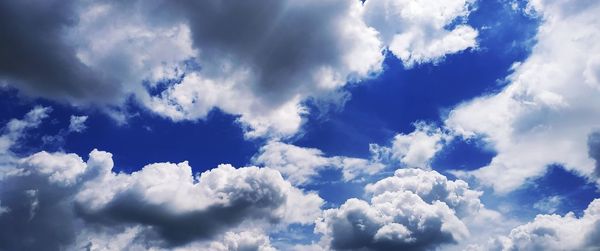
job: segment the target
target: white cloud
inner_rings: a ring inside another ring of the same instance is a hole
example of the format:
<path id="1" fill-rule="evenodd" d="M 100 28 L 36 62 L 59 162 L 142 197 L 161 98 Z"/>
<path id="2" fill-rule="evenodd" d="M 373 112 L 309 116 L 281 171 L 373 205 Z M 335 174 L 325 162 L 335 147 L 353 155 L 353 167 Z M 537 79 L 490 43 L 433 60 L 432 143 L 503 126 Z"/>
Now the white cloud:
<path id="1" fill-rule="evenodd" d="M 478 246 L 482 250 L 521 250 L 525 251 L 530 250 L 598 250 L 600 246 L 600 200 L 596 199 L 590 203 L 588 207 L 584 212 L 582 217 L 578 217 L 572 212 L 562 216 L 554 214 L 550 215 L 538 215 L 533 221 L 515 228 L 506 236 L 501 236 L 497 237 L 484 246 Z"/>
<path id="2" fill-rule="evenodd" d="M 415 130 L 408 134 L 397 134 L 392 141 L 392 145 L 391 148 L 378 148 L 389 155 L 391 159 L 398 161 L 404 165 L 411 168 L 422 168 L 429 169 L 433 158 L 446 142 L 450 140 L 451 136 L 444 132 L 440 129 L 428 124 L 421 122 L 414 123 Z"/>
<path id="3" fill-rule="evenodd" d="M 600 126 L 600 118 L 594 114 L 600 114 L 600 89 L 596 87 L 595 79 L 597 55 L 600 55 L 600 47 L 597 42 L 600 38 L 600 19 L 597 14 L 600 10 L 600 4 L 595 1 L 572 2 L 568 1 L 530 1 L 529 8 L 543 18 L 536 37 L 537 43 L 534 47 L 531 55 L 514 69 L 514 73 L 508 77 L 511 83 L 498 93 L 480 97 L 460 105 L 451 112 L 445 123 L 451 130 L 464 137 L 472 137 L 481 136 L 497 153 L 490 164 L 472 172 L 456 172 L 460 175 L 472 175 L 484 184 L 491 186 L 498 192 L 505 193 L 514 190 L 529 179 L 543 175 L 548 165 L 558 164 L 592 181 L 596 180 L 595 153 L 589 152 L 593 147 L 588 145 L 588 139 Z"/>
<path id="4" fill-rule="evenodd" d="M 252 167 L 235 168 L 229 165 L 223 165 L 195 176 L 186 161 L 178 164 L 166 163 L 151 164 L 131 174 L 112 172 L 113 162 L 111 153 L 94 150 L 86 163 L 76 154 L 51 153 L 41 152 L 20 160 L 15 168 L 21 171 L 14 174 L 3 173 L 1 179 L 3 188 L 0 194 L 3 210 L 0 220 L 0 248 L 13 249 L 29 249 L 83 246 L 88 245 L 107 248 L 118 247 L 119 243 L 107 244 L 102 242 L 109 236 L 123 237 L 123 245 L 160 248 L 175 247 L 210 241 L 223 235 L 226 241 L 241 248 L 256 241 L 268 250 L 269 244 L 263 239 L 252 239 L 250 233 L 225 234 L 230 230 L 252 226 L 266 232 L 273 231 L 292 223 L 311 224 L 321 212 L 322 199 L 317 194 L 304 192 L 294 187 L 273 169 Z M 27 242 L 18 241 L 23 239 L 31 240 Z"/>
<path id="5" fill-rule="evenodd" d="M 482 206 L 479 200 L 480 192 L 470 190 L 465 182 L 459 180 L 451 181 L 437 172 L 418 169 L 398 169 L 394 176 L 379 181 L 366 187 L 366 191 L 370 198 L 370 202 L 353 198 L 348 200 L 338 208 L 325 210 L 322 219 L 317 221 L 315 231 L 323 235 L 320 243 L 332 249 L 379 250 L 422 250 L 433 249 L 444 244 L 455 243 L 469 236 L 469 232 L 462 218 L 478 213 Z"/>
<path id="6" fill-rule="evenodd" d="M 398 0 L 366 0 L 365 5 L 365 19 L 368 24 L 378 30 L 383 41 L 394 55 L 403 61 L 406 66 L 410 67 L 415 64 L 441 60 L 445 55 L 456 53 L 466 49 L 476 47 L 476 39 L 478 32 L 470 26 L 464 24 L 460 24 L 448 30 L 449 25 L 458 18 L 467 17 L 473 7 L 475 0 L 451 0 L 441 1 L 420 0 L 416 1 Z"/>
<path id="7" fill-rule="evenodd" d="M 323 152 L 315 148 L 308 148 L 300 147 L 276 141 L 270 141 L 260 149 L 259 153 L 252 159 L 254 163 L 278 170 L 293 184 L 305 184 L 309 183 L 323 170 L 327 168 L 340 169 L 345 181 L 350 181 L 358 177 L 366 175 L 372 175 L 382 170 L 386 166 L 374 159 L 365 159 L 340 156 L 326 157 Z"/>
<path id="8" fill-rule="evenodd" d="M 87 127 L 85 124 L 88 118 L 88 116 L 78 116 L 72 115 L 70 118 L 69 131 L 74 132 L 83 132 Z"/>
<path id="9" fill-rule="evenodd" d="M 243 251 L 247 250 L 266 251 L 275 251 L 276 249 L 271 246 L 270 242 L 269 237 L 260 232 L 246 231 L 238 233 L 227 232 L 222 240 L 218 242 L 213 242 L 208 249 L 218 251 Z"/>

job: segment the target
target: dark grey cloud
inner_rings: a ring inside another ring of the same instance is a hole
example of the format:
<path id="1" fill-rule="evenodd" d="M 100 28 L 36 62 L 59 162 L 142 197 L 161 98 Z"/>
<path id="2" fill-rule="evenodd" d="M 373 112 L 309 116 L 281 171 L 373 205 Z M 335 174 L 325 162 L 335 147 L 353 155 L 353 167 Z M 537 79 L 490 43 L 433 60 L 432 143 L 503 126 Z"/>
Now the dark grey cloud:
<path id="1" fill-rule="evenodd" d="M 1 1 L 0 6 L 0 28 L 2 35 L 0 42 L 0 80 L 9 85 L 36 96 L 40 96 L 57 100 L 78 103 L 112 103 L 122 98 L 120 95 L 121 87 L 119 83 L 111 81 L 111 77 L 99 74 L 84 64 L 77 58 L 75 49 L 66 42 L 65 33 L 67 29 L 77 24 L 78 18 L 73 1 Z"/>
<path id="2" fill-rule="evenodd" d="M 595 168 L 594 173 L 596 176 L 600 176 L 600 131 L 595 131 L 588 135 L 588 139 L 587 143 L 588 147 L 588 154 L 590 158 L 594 159 L 595 163 Z"/>

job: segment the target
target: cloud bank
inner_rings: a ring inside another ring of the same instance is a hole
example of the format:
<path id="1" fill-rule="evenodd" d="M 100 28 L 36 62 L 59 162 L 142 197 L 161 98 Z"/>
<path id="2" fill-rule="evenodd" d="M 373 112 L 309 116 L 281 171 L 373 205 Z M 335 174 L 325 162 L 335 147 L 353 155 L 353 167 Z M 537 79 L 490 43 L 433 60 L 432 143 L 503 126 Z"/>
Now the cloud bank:
<path id="1" fill-rule="evenodd" d="M 248 137 L 286 137 L 299 132 L 306 111 L 305 100 L 313 99 L 342 104 L 342 87 L 371 77 L 382 71 L 382 62 L 387 49 L 407 66 L 440 60 L 446 55 L 475 47 L 477 31 L 463 23 L 474 3 L 466 0 L 412 2 L 383 0 L 355 1 L 336 0 L 233 2 L 211 1 L 199 3 L 192 1 L 138 1 L 124 2 L 107 0 L 94 2 L 34 1 L 2 4 L 0 26 L 13 35 L 0 43 L 0 80 L 2 84 L 22 90 L 26 93 L 78 105 L 98 105 L 111 112 L 126 112 L 125 103 L 132 97 L 135 102 L 153 113 L 176 121 L 204 119 L 214 108 L 237 116 Z M 378 16 L 382 7 L 390 10 Z"/>

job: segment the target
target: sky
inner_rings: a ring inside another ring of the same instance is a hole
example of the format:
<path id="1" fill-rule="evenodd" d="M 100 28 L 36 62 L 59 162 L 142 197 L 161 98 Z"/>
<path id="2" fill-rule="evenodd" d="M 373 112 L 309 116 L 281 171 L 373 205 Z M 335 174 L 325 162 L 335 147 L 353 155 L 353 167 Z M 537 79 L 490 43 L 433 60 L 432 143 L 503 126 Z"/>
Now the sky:
<path id="1" fill-rule="evenodd" d="M 373 0 L 159 1 L 53 1 L 0 1 L 0 250 L 469 250 L 600 250 L 600 16 L 600 2 L 589 0 Z"/>

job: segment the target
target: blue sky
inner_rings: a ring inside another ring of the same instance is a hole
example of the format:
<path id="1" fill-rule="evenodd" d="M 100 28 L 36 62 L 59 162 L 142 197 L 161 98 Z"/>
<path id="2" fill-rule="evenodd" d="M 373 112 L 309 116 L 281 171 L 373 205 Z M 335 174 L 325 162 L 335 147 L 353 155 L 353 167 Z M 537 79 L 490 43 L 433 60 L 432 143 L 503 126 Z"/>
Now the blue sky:
<path id="1" fill-rule="evenodd" d="M 422 1 L 368 0 L 364 3 L 333 1 L 233 4 L 224 2 L 171 4 L 157 1 L 122 3 L 117 1 L 60 3 L 60 1 L 0 4 L 10 15 L 0 21 L 10 39 L 0 43 L 0 123 L 3 127 L 0 144 L 0 223 L 20 226 L 16 233 L 0 229 L 0 250 L 90 246 L 94 250 L 147 249 L 234 250 L 249 246 L 250 250 L 390 250 L 575 250 L 599 248 L 594 210 L 599 206 L 597 147 L 592 139 L 600 126 L 596 99 L 600 94 L 598 18 L 593 14 L 600 6 L 592 1 L 534 1 L 482 0 Z M 46 216 L 68 223 L 70 227 L 56 235 L 47 231 L 58 224 Z M 33 240 L 24 244 L 11 241 L 17 234 Z M 82 130 L 71 130 L 77 117 L 83 118 Z M 46 20 L 46 27 L 35 26 L 29 20 Z M 580 229 L 582 238 L 573 238 L 572 229 Z M 540 235 L 539 229 L 552 229 L 552 234 Z M 114 243 L 106 242 L 117 235 L 123 237 Z M 421 228 L 409 219 L 420 219 Z"/>

